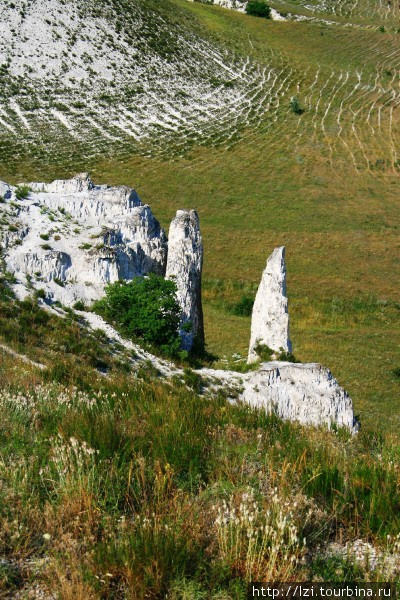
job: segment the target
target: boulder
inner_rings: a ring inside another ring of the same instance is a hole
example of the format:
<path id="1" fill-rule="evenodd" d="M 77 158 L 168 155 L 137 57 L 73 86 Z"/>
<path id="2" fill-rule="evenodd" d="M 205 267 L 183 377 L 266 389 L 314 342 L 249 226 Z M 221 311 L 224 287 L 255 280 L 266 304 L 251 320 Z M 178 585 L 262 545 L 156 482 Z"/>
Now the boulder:
<path id="1" fill-rule="evenodd" d="M 196 372 L 209 381 L 207 389 L 212 393 L 222 389 L 232 396 L 232 402 L 240 401 L 259 409 L 263 409 L 268 413 L 273 413 L 283 419 L 300 423 L 304 425 L 327 426 L 329 430 L 335 427 L 343 427 L 355 434 L 359 428 L 359 423 L 354 415 L 352 400 L 346 391 L 341 387 L 328 369 L 317 363 L 311 363 L 307 364 L 276 361 L 261 363 L 257 370 L 246 373 L 239 373 L 234 371 L 205 369 L 200 369 Z"/>
<path id="2" fill-rule="evenodd" d="M 328 369 L 319 364 L 313 363 L 308 364 L 273 361 L 261 364 L 258 370 L 249 374 L 244 380 L 241 400 L 255 407 L 262 407 L 269 412 L 273 412 L 283 419 L 294 421 L 309 425 L 327 425 L 329 429 L 333 425 L 347 428 L 353 433 L 357 431 L 358 425 L 354 416 L 352 400 L 347 393 L 339 384 Z"/>
<path id="3" fill-rule="evenodd" d="M 251 327 L 251 333 L 248 359 L 249 363 L 257 361 L 259 357 L 255 350 L 258 344 L 266 345 L 275 352 L 282 350 L 291 352 L 292 347 L 289 335 L 289 325 L 288 302 L 286 293 L 285 247 L 277 247 L 268 258 L 256 296 L 253 308 Z"/>
<path id="4" fill-rule="evenodd" d="M 201 295 L 201 280 L 203 257 L 203 248 L 198 216 L 195 210 L 178 210 L 176 216 L 171 223 L 169 234 L 166 277 L 176 282 L 178 300 L 182 310 L 180 329 L 180 334 L 182 341 L 182 348 L 190 352 L 194 347 L 201 351 L 204 347 L 204 331 Z"/>

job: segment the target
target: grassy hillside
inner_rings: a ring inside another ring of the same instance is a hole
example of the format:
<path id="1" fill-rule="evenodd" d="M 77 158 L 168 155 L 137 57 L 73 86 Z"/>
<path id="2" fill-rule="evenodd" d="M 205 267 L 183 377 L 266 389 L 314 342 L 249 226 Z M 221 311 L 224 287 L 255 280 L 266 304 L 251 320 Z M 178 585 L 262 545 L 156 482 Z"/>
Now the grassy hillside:
<path id="1" fill-rule="evenodd" d="M 398 579 L 399 537 L 399 453 L 395 438 L 366 429 L 353 438 L 348 432 L 301 427 L 226 400 L 223 393 L 210 399 L 183 385 L 161 382 L 150 368 L 143 368 L 138 381 L 104 335 L 88 331 L 72 309 L 61 318 L 40 309 L 34 299 L 18 302 L 9 295 L 5 282 L 0 280 L 0 451 L 1 463 L 0 512 L 0 596 L 6 598 L 56 598 L 81 600 L 143 598 L 186 600 L 245 600 L 247 580 L 385 581 Z M 38 368 L 9 353 L 10 348 L 46 365 L 46 370 Z M 353 542 L 355 538 L 364 540 L 360 560 L 356 560 Z"/>
<path id="2" fill-rule="evenodd" d="M 314 4 L 325 19 L 336 12 L 337 25 L 315 22 L 270 22 L 215 7 L 178 0 L 168 0 L 168 10 L 176 10 L 182 25 L 246 65 L 247 56 L 264 78 L 252 101 L 249 96 L 236 106 L 247 116 L 237 124 L 232 139 L 213 137 L 196 141 L 190 133 L 171 141 L 170 155 L 160 155 L 156 140 L 145 157 L 131 145 L 102 142 L 97 153 L 89 153 L 82 142 L 66 137 L 52 149 L 52 158 L 42 157 L 33 143 L 16 152 L 17 145 L 6 141 L 0 168 L 0 178 L 10 181 L 48 179 L 90 169 L 96 181 L 134 185 L 166 227 L 177 208 L 194 207 L 200 214 L 206 251 L 204 304 L 209 350 L 223 357 L 239 351 L 245 354 L 249 336 L 250 318 L 232 316 L 228 307 L 245 295 L 254 295 L 266 258 L 275 245 L 287 245 L 288 285 L 295 355 L 303 361 L 319 361 L 329 366 L 354 399 L 356 410 L 364 423 L 395 432 L 399 430 L 400 349 L 399 246 L 399 119 L 398 114 L 400 50 L 395 15 L 368 2 L 358 2 L 351 14 L 343 9 L 350 3 Z M 295 114 L 290 107 L 291 96 L 296 95 L 303 114 Z M 311 13 L 297 2 L 282 8 Z"/>

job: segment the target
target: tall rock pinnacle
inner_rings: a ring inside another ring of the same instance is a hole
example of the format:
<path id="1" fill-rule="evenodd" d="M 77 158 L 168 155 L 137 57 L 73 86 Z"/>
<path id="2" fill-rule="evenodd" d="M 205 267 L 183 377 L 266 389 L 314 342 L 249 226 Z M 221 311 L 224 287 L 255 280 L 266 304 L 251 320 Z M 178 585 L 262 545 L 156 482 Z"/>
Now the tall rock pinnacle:
<path id="1" fill-rule="evenodd" d="M 174 280 L 177 286 L 177 295 L 182 311 L 180 330 L 180 334 L 182 341 L 182 348 L 189 351 L 195 347 L 201 351 L 204 347 L 204 331 L 201 295 L 201 278 L 203 258 L 203 248 L 198 216 L 195 210 L 178 210 L 176 216 L 171 223 L 169 233 L 166 277 Z"/>
<path id="2" fill-rule="evenodd" d="M 289 336 L 289 325 L 288 300 L 286 295 L 285 247 L 277 247 L 268 259 L 254 303 L 251 326 L 251 333 L 248 362 L 255 362 L 258 358 L 255 348 L 258 343 L 263 344 L 275 351 L 282 349 L 290 352 L 292 348 Z"/>

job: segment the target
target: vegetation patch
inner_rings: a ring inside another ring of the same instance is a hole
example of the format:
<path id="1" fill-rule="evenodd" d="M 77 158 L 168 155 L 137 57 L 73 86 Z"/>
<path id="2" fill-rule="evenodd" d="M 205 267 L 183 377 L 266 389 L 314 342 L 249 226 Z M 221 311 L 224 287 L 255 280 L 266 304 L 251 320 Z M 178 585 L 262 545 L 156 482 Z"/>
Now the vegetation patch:
<path id="1" fill-rule="evenodd" d="M 246 5 L 246 10 L 245 8 L 246 13 L 252 16 L 262 17 L 267 19 L 270 18 L 271 12 L 270 6 L 263 0 L 249 0 Z"/>
<path id="2" fill-rule="evenodd" d="M 105 298 L 96 302 L 93 307 L 94 310 L 115 324 L 122 333 L 132 339 L 141 341 L 158 351 L 167 356 L 178 356 L 181 342 L 178 330 L 180 319 L 181 310 L 176 297 L 176 283 L 155 274 L 151 274 L 147 277 L 136 277 L 129 283 L 120 281 L 110 285 L 106 288 Z"/>

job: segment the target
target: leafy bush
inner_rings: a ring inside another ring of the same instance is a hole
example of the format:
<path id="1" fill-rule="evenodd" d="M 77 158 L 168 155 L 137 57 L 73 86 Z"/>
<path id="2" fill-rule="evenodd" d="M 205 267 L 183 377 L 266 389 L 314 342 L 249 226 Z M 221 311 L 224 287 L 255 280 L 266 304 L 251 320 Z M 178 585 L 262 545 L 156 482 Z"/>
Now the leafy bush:
<path id="1" fill-rule="evenodd" d="M 106 289 L 106 294 L 105 298 L 95 303 L 93 309 L 112 321 L 118 326 L 122 333 L 134 339 L 139 339 L 160 350 L 163 355 L 174 356 L 178 354 L 181 342 L 178 331 L 180 316 L 180 308 L 176 298 L 176 287 L 175 283 L 152 273 L 149 277 L 138 277 L 128 283 L 120 281 L 110 285 Z"/>
<path id="2" fill-rule="evenodd" d="M 34 296 L 37 298 L 45 299 L 46 297 L 46 293 L 44 289 L 41 288 L 36 290 L 35 289 Z"/>
<path id="3" fill-rule="evenodd" d="M 250 15 L 265 18 L 270 18 L 271 10 L 269 6 L 267 5 L 265 1 L 261 0 L 249 0 L 246 7 L 246 13 Z"/>
<path id="4" fill-rule="evenodd" d="M 263 344 L 258 341 L 255 346 L 254 349 L 255 352 L 258 356 L 262 362 L 271 360 L 274 353 L 274 351 L 269 347 L 265 344 Z"/>
<path id="5" fill-rule="evenodd" d="M 29 186 L 25 185 L 21 185 L 17 187 L 15 193 L 17 199 L 20 200 L 28 198 L 30 190 Z"/>
<path id="6" fill-rule="evenodd" d="M 281 347 L 277 356 L 277 360 L 282 361 L 291 362 L 295 363 L 299 362 L 291 351 L 286 351 L 282 348 Z"/>

